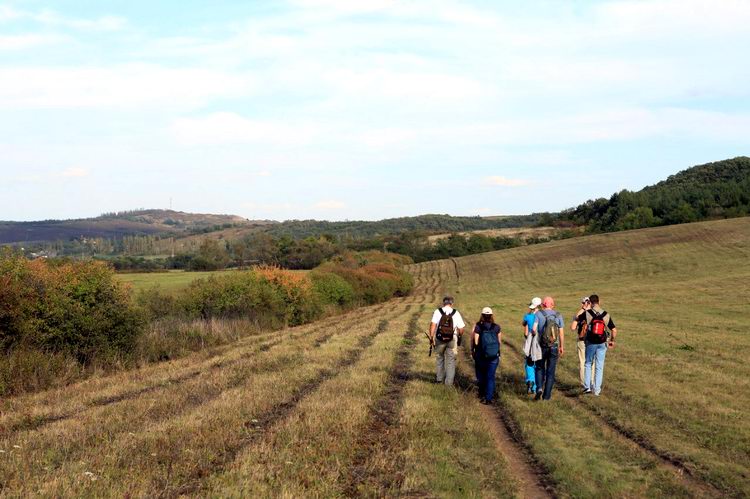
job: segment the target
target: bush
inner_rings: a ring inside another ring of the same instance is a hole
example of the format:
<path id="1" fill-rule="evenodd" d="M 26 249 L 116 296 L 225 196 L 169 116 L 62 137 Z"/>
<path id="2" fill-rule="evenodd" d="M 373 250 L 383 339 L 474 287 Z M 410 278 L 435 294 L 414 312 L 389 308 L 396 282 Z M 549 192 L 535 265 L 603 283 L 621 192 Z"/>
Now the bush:
<path id="1" fill-rule="evenodd" d="M 20 345 L 45 351 L 68 353 L 84 364 L 99 356 L 109 356 L 131 351 L 144 323 L 136 308 L 132 304 L 127 288 L 115 278 L 114 272 L 102 262 L 65 262 L 53 264 L 42 261 L 29 261 L 19 255 L 5 252 L 0 256 L 0 311 L 0 341 L 4 351 Z"/>
<path id="2" fill-rule="evenodd" d="M 354 289 L 350 283 L 342 277 L 334 273 L 317 271 L 312 271 L 309 276 L 312 283 L 314 292 L 318 294 L 324 303 L 338 306 L 345 308 L 351 306 L 355 298 L 355 294 Z"/>

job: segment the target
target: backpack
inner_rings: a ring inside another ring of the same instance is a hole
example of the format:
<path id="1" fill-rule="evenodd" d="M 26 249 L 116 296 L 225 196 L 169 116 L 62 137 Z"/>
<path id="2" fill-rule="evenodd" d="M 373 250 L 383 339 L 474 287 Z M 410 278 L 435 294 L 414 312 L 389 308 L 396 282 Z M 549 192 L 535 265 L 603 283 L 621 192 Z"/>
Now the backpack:
<path id="1" fill-rule="evenodd" d="M 556 311 L 549 314 L 542 313 L 546 319 L 544 329 L 540 334 L 539 343 L 541 347 L 545 348 L 550 347 L 556 343 L 560 333 L 560 329 L 556 319 L 558 315 Z"/>
<path id="2" fill-rule="evenodd" d="M 601 344 L 607 342 L 607 331 L 606 324 L 604 320 L 607 315 L 607 311 L 602 311 L 599 315 L 593 310 L 588 310 L 587 313 L 590 313 L 591 319 L 588 324 L 586 340 L 592 344 Z"/>
<path id="3" fill-rule="evenodd" d="M 498 341 L 497 335 L 499 331 L 499 326 L 495 324 L 477 323 L 476 328 L 477 332 L 479 335 L 479 351 L 484 359 L 494 359 L 498 357 L 500 353 L 500 345 Z"/>
<path id="4" fill-rule="evenodd" d="M 449 342 L 453 340 L 454 332 L 453 316 L 457 313 L 456 309 L 452 310 L 450 314 L 446 314 L 441 308 L 437 309 L 441 313 L 441 317 L 437 326 L 436 335 L 437 339 L 444 342 Z"/>

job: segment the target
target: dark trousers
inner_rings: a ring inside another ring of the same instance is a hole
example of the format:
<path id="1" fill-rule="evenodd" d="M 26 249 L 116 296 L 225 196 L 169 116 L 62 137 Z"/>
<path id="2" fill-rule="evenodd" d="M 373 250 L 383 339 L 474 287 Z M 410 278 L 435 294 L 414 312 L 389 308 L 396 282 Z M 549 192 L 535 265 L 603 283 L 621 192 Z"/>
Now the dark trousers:
<path id="1" fill-rule="evenodd" d="M 542 359 L 535 361 L 535 373 L 537 393 L 543 391 L 542 398 L 548 401 L 551 397 L 552 390 L 555 380 L 555 373 L 559 355 L 558 347 L 556 344 L 549 347 L 542 347 Z"/>
<path id="2" fill-rule="evenodd" d="M 475 362 L 475 367 L 479 390 L 479 396 L 490 402 L 494 398 L 495 388 L 495 381 L 496 371 L 499 365 L 499 357 L 491 359 L 478 358 Z M 481 355 L 478 352 L 477 356 Z"/>

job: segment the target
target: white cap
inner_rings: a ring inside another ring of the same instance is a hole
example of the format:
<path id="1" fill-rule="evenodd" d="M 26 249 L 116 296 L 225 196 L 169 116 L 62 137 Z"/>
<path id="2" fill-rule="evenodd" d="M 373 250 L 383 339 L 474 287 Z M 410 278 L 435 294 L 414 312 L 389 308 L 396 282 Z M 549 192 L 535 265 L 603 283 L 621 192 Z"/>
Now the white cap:
<path id="1" fill-rule="evenodd" d="M 529 309 L 533 309 L 539 307 L 542 303 L 542 302 L 541 298 L 538 297 L 533 297 L 529 306 Z"/>
<path id="2" fill-rule="evenodd" d="M 482 310 L 482 315 L 492 315 L 493 313 L 492 309 L 489 307 L 484 307 Z"/>

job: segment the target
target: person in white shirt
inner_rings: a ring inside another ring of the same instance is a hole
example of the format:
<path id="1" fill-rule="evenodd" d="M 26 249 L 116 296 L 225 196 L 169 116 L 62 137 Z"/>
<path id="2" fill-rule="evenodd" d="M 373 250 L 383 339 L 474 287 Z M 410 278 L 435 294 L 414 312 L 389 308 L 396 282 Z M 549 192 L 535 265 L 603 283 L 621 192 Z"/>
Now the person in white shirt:
<path id="1" fill-rule="evenodd" d="M 452 296 L 446 296 L 443 300 L 443 306 L 434 311 L 430 325 L 430 340 L 435 345 L 436 361 L 436 381 L 451 386 L 453 385 L 455 374 L 458 340 L 464 334 L 465 324 L 460 313 L 453 308 L 454 300 Z"/>

